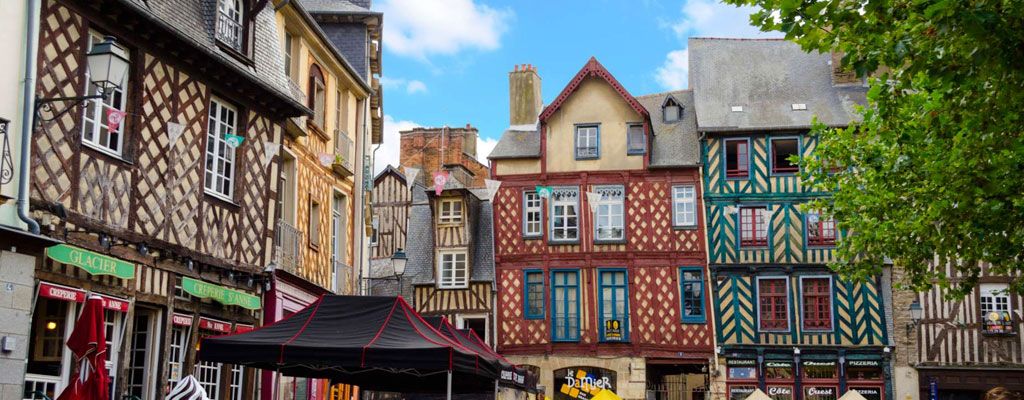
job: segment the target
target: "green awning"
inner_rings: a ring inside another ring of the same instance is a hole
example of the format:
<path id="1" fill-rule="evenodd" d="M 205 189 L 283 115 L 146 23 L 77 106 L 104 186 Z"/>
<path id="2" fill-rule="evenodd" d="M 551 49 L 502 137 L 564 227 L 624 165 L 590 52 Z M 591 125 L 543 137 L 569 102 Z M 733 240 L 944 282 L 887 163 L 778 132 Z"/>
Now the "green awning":
<path id="1" fill-rule="evenodd" d="M 233 305 L 252 310 L 257 310 L 261 308 L 261 301 L 259 297 L 254 295 L 187 277 L 182 277 L 182 289 L 186 292 L 196 297 L 203 298 L 209 298 L 226 305 Z"/>
<path id="2" fill-rule="evenodd" d="M 46 248 L 46 253 L 49 258 L 62 263 L 77 266 L 92 275 L 111 275 L 123 279 L 134 279 L 135 275 L 135 265 L 129 262 L 66 244 L 60 244 Z"/>

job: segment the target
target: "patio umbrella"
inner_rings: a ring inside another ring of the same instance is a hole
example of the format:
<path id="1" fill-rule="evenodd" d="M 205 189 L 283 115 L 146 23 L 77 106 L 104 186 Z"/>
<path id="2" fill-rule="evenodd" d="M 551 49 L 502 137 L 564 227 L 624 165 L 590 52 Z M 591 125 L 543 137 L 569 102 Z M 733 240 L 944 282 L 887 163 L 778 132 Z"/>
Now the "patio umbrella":
<path id="1" fill-rule="evenodd" d="M 91 295 L 87 300 L 85 306 L 67 343 L 75 358 L 75 372 L 70 386 L 63 391 L 57 400 L 109 400 L 109 379 L 105 364 L 107 350 L 103 302 L 102 298 L 96 295 Z"/>

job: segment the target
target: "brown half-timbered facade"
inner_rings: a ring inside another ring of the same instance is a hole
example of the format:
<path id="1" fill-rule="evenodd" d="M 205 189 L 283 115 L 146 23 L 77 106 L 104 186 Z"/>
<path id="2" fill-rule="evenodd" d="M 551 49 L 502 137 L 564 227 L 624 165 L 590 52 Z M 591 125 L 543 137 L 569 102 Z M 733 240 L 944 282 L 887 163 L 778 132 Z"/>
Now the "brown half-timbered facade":
<path id="1" fill-rule="evenodd" d="M 681 91 L 634 97 L 593 57 L 548 106 L 541 110 L 540 79 L 534 66 L 518 66 L 510 74 L 511 124 L 490 156 L 493 177 L 503 183 L 494 200 L 496 282 L 498 286 L 498 350 L 515 362 L 538 366 L 548 395 L 561 399 L 581 396 L 575 375 L 581 372 L 601 380 L 623 398 L 641 399 L 651 392 L 665 397 L 671 392 L 683 392 L 684 399 L 699 398 L 707 383 L 705 371 L 714 346 L 708 303 L 698 146 L 690 92 Z"/>
<path id="2" fill-rule="evenodd" d="M 39 391 L 55 398 L 70 381 L 71 355 L 63 345 L 87 292 L 105 297 L 112 399 L 134 396 L 146 400 L 161 398 L 173 384 L 189 374 L 197 378 L 211 399 L 228 400 L 252 399 L 256 388 L 254 371 L 235 366 L 196 361 L 195 350 L 201 337 L 250 330 L 260 323 L 265 269 L 273 256 L 273 217 L 276 212 L 278 161 L 273 151 L 282 140 L 284 119 L 309 113 L 307 107 L 288 96 L 275 34 L 273 10 L 263 1 L 173 1 L 169 2 L 48 0 L 42 3 L 36 94 L 41 99 L 92 94 L 84 55 L 108 35 L 127 51 L 130 66 L 128 80 L 104 100 L 54 103 L 39 114 L 32 147 L 31 196 L 33 217 L 42 224 L 42 234 L 66 242 L 38 258 L 35 274 L 38 293 L 32 316 L 24 393 Z M 126 113 L 119 127 L 107 125 L 109 109 Z M 117 266 L 113 271 L 91 269 L 86 258 Z"/>

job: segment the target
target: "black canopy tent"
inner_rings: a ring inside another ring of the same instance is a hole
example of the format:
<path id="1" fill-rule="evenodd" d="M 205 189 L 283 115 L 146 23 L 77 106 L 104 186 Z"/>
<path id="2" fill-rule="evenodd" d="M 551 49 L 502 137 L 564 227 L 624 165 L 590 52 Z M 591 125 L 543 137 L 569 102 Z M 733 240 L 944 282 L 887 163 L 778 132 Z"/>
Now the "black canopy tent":
<path id="1" fill-rule="evenodd" d="M 201 342 L 198 358 L 205 361 L 220 362 L 277 371 L 290 376 L 331 379 L 336 382 L 356 385 L 365 390 L 431 393 L 475 393 L 491 389 L 499 375 L 499 363 L 449 338 L 427 323 L 400 297 L 326 295 L 304 309 L 283 320 L 246 333 L 205 338 Z"/>
<path id="2" fill-rule="evenodd" d="M 529 378 L 526 370 L 512 363 L 494 351 L 470 329 L 456 329 L 446 318 L 438 316 L 428 316 L 423 319 L 451 340 L 455 341 L 479 354 L 483 357 L 496 363 L 500 369 L 499 385 L 520 389 L 533 393 L 537 392 L 536 388 L 537 380 Z"/>

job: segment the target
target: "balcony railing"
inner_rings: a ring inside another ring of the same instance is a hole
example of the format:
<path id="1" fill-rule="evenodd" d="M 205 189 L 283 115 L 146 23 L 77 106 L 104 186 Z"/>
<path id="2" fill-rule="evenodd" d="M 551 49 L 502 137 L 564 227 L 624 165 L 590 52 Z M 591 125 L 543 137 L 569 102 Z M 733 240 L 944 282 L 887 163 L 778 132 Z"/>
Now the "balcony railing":
<path id="1" fill-rule="evenodd" d="M 354 175 L 353 157 L 352 156 L 353 145 L 352 141 L 344 131 L 336 129 L 334 134 L 335 142 L 335 156 L 332 165 L 332 169 L 338 174 L 343 177 L 348 177 Z"/>
<path id="2" fill-rule="evenodd" d="M 301 262 L 302 234 L 298 229 L 281 220 L 277 222 L 276 237 L 276 250 L 278 265 L 282 270 L 297 276 L 299 266 Z"/>
<path id="3" fill-rule="evenodd" d="M 1013 327 L 1013 319 L 1011 315 L 1008 311 L 990 311 L 982 315 L 982 333 L 988 335 L 1010 335 L 1015 333 Z"/>
<path id="4" fill-rule="evenodd" d="M 217 35 L 217 40 L 228 45 L 236 51 L 242 51 L 242 26 L 239 20 L 239 11 L 232 9 L 220 9 L 218 11 L 216 31 Z"/>
<path id="5" fill-rule="evenodd" d="M 352 290 L 350 286 L 352 271 L 352 267 L 339 260 L 333 260 L 333 266 L 336 276 L 336 280 L 337 284 L 336 291 L 337 294 L 351 294 Z"/>

